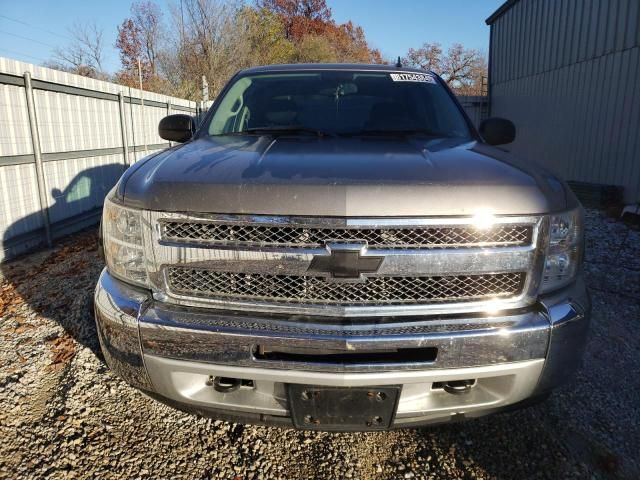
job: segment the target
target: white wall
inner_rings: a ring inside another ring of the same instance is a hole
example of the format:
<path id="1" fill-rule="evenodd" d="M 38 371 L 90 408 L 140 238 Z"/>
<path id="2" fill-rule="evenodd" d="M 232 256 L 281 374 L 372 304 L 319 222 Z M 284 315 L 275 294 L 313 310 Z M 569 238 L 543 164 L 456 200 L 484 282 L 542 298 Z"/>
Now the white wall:
<path id="1" fill-rule="evenodd" d="M 194 102 L 138 90 L 0 57 L 0 261 L 45 241 L 43 212 L 40 206 L 42 201 L 46 208 L 54 235 L 71 232 L 76 218 L 78 227 L 87 225 L 87 215 L 93 215 L 97 220 L 104 197 L 130 163 L 169 145 L 157 135 L 158 121 L 169 113 L 168 102 L 172 113 L 195 114 L 196 106 Z M 44 199 L 39 197 L 38 180 L 26 96 L 25 71 L 31 73 L 36 125 L 43 161 L 44 183 Z M 125 159 L 118 93 L 124 96 L 124 115 L 129 157 Z M 145 104 L 144 108 L 138 103 L 142 93 Z"/>

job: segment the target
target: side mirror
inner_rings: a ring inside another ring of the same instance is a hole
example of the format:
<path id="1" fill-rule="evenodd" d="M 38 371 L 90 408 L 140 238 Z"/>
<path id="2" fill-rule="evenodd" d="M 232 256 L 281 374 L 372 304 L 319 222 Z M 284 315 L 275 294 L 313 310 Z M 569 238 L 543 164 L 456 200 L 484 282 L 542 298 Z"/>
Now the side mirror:
<path id="1" fill-rule="evenodd" d="M 52 197 L 55 199 L 57 199 L 63 196 L 63 192 L 58 188 L 53 188 L 51 191 Z"/>
<path id="2" fill-rule="evenodd" d="M 164 117 L 159 123 L 158 132 L 160 137 L 166 140 L 182 143 L 190 139 L 195 131 L 195 122 L 191 116 L 183 114 L 175 114 Z"/>
<path id="3" fill-rule="evenodd" d="M 486 142 L 490 145 L 499 145 L 508 144 L 514 141 L 516 134 L 516 129 L 514 124 L 509 120 L 497 117 L 493 117 L 482 121 L 479 127 L 479 132 Z"/>

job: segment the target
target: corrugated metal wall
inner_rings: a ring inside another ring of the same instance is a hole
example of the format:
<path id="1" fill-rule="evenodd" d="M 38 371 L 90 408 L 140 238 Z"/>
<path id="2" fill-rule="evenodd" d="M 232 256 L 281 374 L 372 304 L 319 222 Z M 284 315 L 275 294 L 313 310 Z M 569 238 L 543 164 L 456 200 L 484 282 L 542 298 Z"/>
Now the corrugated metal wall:
<path id="1" fill-rule="evenodd" d="M 486 119 L 488 111 L 488 100 L 486 96 L 458 96 L 456 97 L 475 126 L 478 127 L 482 120 Z"/>
<path id="2" fill-rule="evenodd" d="M 629 202 L 640 201 L 640 4 L 640 0 L 518 0 L 491 24 L 490 77 L 491 115 L 509 118 L 517 125 L 517 139 L 508 149 L 521 156 L 550 168 L 568 180 L 625 186 L 625 199 Z"/>
<path id="3" fill-rule="evenodd" d="M 157 134 L 157 126 L 160 119 L 169 113 L 196 113 L 195 103 L 57 71 L 0 57 L 0 261 L 44 242 L 46 238 L 45 221 L 41 202 L 48 216 L 51 234 L 54 238 L 96 222 L 105 195 L 113 186 L 126 167 L 141 158 L 168 146 Z M 42 157 L 43 184 L 42 197 L 39 187 L 27 99 L 25 72 L 31 72 L 35 121 Z M 120 108 L 123 109 L 128 151 L 128 161 L 124 154 Z M 141 92 L 144 96 L 144 113 L 140 101 Z M 122 105 L 118 96 L 121 92 L 123 96 Z"/>

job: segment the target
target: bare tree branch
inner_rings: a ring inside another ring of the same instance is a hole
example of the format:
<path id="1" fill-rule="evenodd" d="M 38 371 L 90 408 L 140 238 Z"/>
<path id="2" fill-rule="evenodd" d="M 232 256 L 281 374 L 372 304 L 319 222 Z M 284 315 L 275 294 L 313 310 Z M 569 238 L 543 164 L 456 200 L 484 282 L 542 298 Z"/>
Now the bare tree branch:
<path id="1" fill-rule="evenodd" d="M 453 44 L 445 54 L 439 44 L 424 43 L 422 47 L 409 50 L 403 62 L 406 65 L 432 71 L 440 75 L 447 83 L 453 89 L 459 94 L 468 95 L 482 95 L 482 78 L 487 76 L 487 64 L 484 55 L 476 49 L 466 49 L 462 44 Z"/>
<path id="2" fill-rule="evenodd" d="M 104 47 L 103 30 L 99 29 L 95 23 L 83 23 L 75 21 L 68 30 L 72 40 L 69 44 L 63 47 L 56 47 L 53 51 L 53 61 L 47 63 L 49 66 L 85 76 L 96 78 L 107 78 L 103 68 L 104 58 Z"/>
<path id="3" fill-rule="evenodd" d="M 441 64 L 442 60 L 442 49 L 440 43 L 425 43 L 423 46 L 417 49 L 410 48 L 402 63 L 409 66 L 420 68 L 438 73 L 440 73 L 442 68 Z"/>

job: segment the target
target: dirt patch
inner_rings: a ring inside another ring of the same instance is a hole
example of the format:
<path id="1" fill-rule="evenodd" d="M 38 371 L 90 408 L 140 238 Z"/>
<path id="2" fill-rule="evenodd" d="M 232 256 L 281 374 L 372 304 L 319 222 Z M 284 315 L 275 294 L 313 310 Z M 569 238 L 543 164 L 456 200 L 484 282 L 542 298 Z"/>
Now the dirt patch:
<path id="1" fill-rule="evenodd" d="M 47 344 L 51 352 L 51 363 L 48 369 L 50 371 L 59 371 L 74 358 L 76 347 L 72 338 L 68 333 L 61 336 L 47 341 Z"/>

